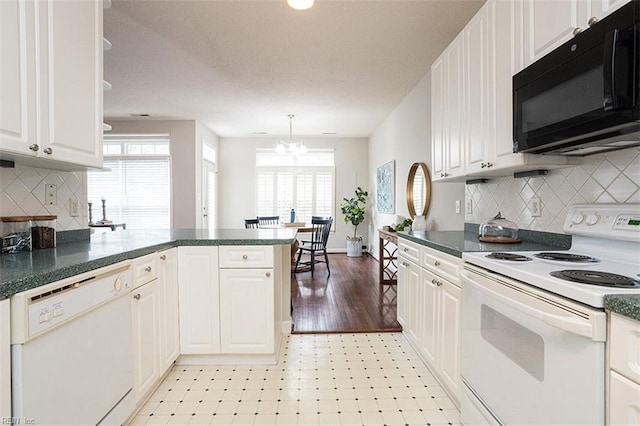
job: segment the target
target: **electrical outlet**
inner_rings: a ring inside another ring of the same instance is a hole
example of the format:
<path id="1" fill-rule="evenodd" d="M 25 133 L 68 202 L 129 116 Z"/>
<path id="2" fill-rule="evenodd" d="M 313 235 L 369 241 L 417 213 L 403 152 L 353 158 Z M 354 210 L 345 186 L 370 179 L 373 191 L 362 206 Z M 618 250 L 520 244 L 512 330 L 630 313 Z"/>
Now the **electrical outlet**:
<path id="1" fill-rule="evenodd" d="M 69 212 L 71 217 L 78 217 L 79 215 L 79 204 L 78 199 L 74 197 L 69 199 Z"/>
<path id="2" fill-rule="evenodd" d="M 46 190 L 45 197 L 45 204 L 48 205 L 56 205 L 57 203 L 57 185 L 55 184 L 46 184 L 45 189 Z"/>
<path id="3" fill-rule="evenodd" d="M 460 200 L 456 200 L 455 203 L 455 212 L 456 214 L 460 214 L 461 212 L 461 202 Z"/>
<path id="4" fill-rule="evenodd" d="M 466 201 L 465 208 L 465 213 L 468 214 L 472 214 L 473 208 L 473 200 L 472 198 L 468 198 L 464 201 Z"/>
<path id="5" fill-rule="evenodd" d="M 530 200 L 529 205 L 529 209 L 531 213 L 531 217 L 541 217 L 542 213 L 541 209 L 542 209 L 540 197 L 532 197 Z"/>

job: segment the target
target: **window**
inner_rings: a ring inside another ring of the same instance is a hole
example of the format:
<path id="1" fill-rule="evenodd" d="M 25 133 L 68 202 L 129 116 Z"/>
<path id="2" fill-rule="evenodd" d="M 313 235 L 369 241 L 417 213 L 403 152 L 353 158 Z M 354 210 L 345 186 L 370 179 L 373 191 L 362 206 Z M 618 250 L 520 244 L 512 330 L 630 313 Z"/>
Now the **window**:
<path id="1" fill-rule="evenodd" d="M 288 221 L 291 208 L 296 210 L 296 221 L 311 223 L 311 216 L 335 216 L 334 207 L 335 178 L 334 155 L 333 151 L 310 151 L 303 155 L 281 155 L 271 151 L 256 151 L 256 212 L 257 216 L 279 215 L 282 221 Z"/>
<path id="2" fill-rule="evenodd" d="M 156 228 L 169 228 L 171 207 L 170 174 L 169 135 L 104 135 L 104 170 L 91 170 L 87 173 L 88 189 L 88 201 L 93 203 L 93 221 L 96 222 L 102 219 L 101 198 L 106 199 L 106 218 L 114 223 L 126 223 L 127 229 Z"/>

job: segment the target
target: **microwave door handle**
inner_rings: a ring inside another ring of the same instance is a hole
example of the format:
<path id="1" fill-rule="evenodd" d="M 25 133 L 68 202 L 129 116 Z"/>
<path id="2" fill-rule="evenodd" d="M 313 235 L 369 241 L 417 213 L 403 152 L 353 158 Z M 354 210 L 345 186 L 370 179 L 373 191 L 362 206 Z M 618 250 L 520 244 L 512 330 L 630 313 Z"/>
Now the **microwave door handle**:
<path id="1" fill-rule="evenodd" d="M 634 61 L 633 54 L 635 43 L 633 39 L 633 30 L 623 30 L 616 29 L 606 34 L 605 38 L 603 58 L 603 72 L 604 94 L 603 106 L 605 111 L 609 111 L 632 108 L 632 88 L 633 80 L 632 76 L 633 70 L 630 68 Z"/>
<path id="2" fill-rule="evenodd" d="M 595 340 L 592 326 L 588 320 L 581 320 L 576 317 L 561 316 L 549 313 L 515 300 L 495 291 L 485 287 L 474 280 L 464 269 L 460 274 L 465 284 L 469 285 L 479 291 L 490 296 L 495 299 L 528 315 L 542 321 L 546 324 L 571 333 Z"/>

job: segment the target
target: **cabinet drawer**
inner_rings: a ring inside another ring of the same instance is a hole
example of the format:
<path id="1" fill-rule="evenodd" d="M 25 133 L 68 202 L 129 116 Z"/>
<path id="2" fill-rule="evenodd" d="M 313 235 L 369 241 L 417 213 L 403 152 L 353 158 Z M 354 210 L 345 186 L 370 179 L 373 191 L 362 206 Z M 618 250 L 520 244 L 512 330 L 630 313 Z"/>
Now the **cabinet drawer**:
<path id="1" fill-rule="evenodd" d="M 133 279 L 134 283 L 132 288 L 136 288 L 157 278 L 158 276 L 157 254 L 154 253 L 134 259 L 132 263 Z"/>
<path id="2" fill-rule="evenodd" d="M 398 250 L 400 255 L 413 262 L 419 264 L 420 260 L 421 246 L 418 244 L 408 240 L 404 239 L 399 239 L 398 244 Z"/>
<path id="3" fill-rule="evenodd" d="M 460 286 L 459 270 L 462 264 L 462 260 L 428 247 L 422 247 L 422 260 L 421 265 L 435 274 L 436 274 L 459 286 Z"/>
<path id="4" fill-rule="evenodd" d="M 610 337 L 610 368 L 616 371 L 634 381 L 640 384 L 640 323 L 615 314 L 611 314 Z"/>
<path id="5" fill-rule="evenodd" d="M 274 261 L 273 246 L 221 246 L 219 249 L 219 264 L 220 268 L 272 268 Z"/>

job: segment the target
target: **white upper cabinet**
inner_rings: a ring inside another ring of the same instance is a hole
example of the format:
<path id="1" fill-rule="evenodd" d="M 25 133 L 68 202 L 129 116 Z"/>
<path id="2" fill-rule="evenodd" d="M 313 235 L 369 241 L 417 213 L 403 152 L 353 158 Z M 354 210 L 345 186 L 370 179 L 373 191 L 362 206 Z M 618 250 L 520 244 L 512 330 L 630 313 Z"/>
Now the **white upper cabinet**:
<path id="1" fill-rule="evenodd" d="M 3 108 L 0 117 L 0 153 L 3 158 L 45 168 L 78 169 L 89 167 L 102 167 L 103 47 L 103 10 L 101 2 L 80 0 L 58 1 L 0 1 L 2 28 L 2 90 L 3 104 L 16 105 L 16 108 Z"/>
<path id="2" fill-rule="evenodd" d="M 631 0 L 524 0 L 522 25 L 524 60 L 524 66 L 529 65 L 570 39 L 578 33 L 587 29 L 595 21 L 603 18 Z"/>
<path id="3" fill-rule="evenodd" d="M 432 126 L 433 180 L 460 181 L 476 177 L 499 177 L 526 170 L 561 167 L 579 163 L 580 159 L 560 156 L 513 153 L 512 106 L 512 75 L 524 66 L 528 54 L 523 47 L 523 40 L 527 40 L 527 36 L 517 24 L 523 21 L 524 10 L 532 6 L 519 0 L 488 0 L 431 67 L 432 93 Z"/>

